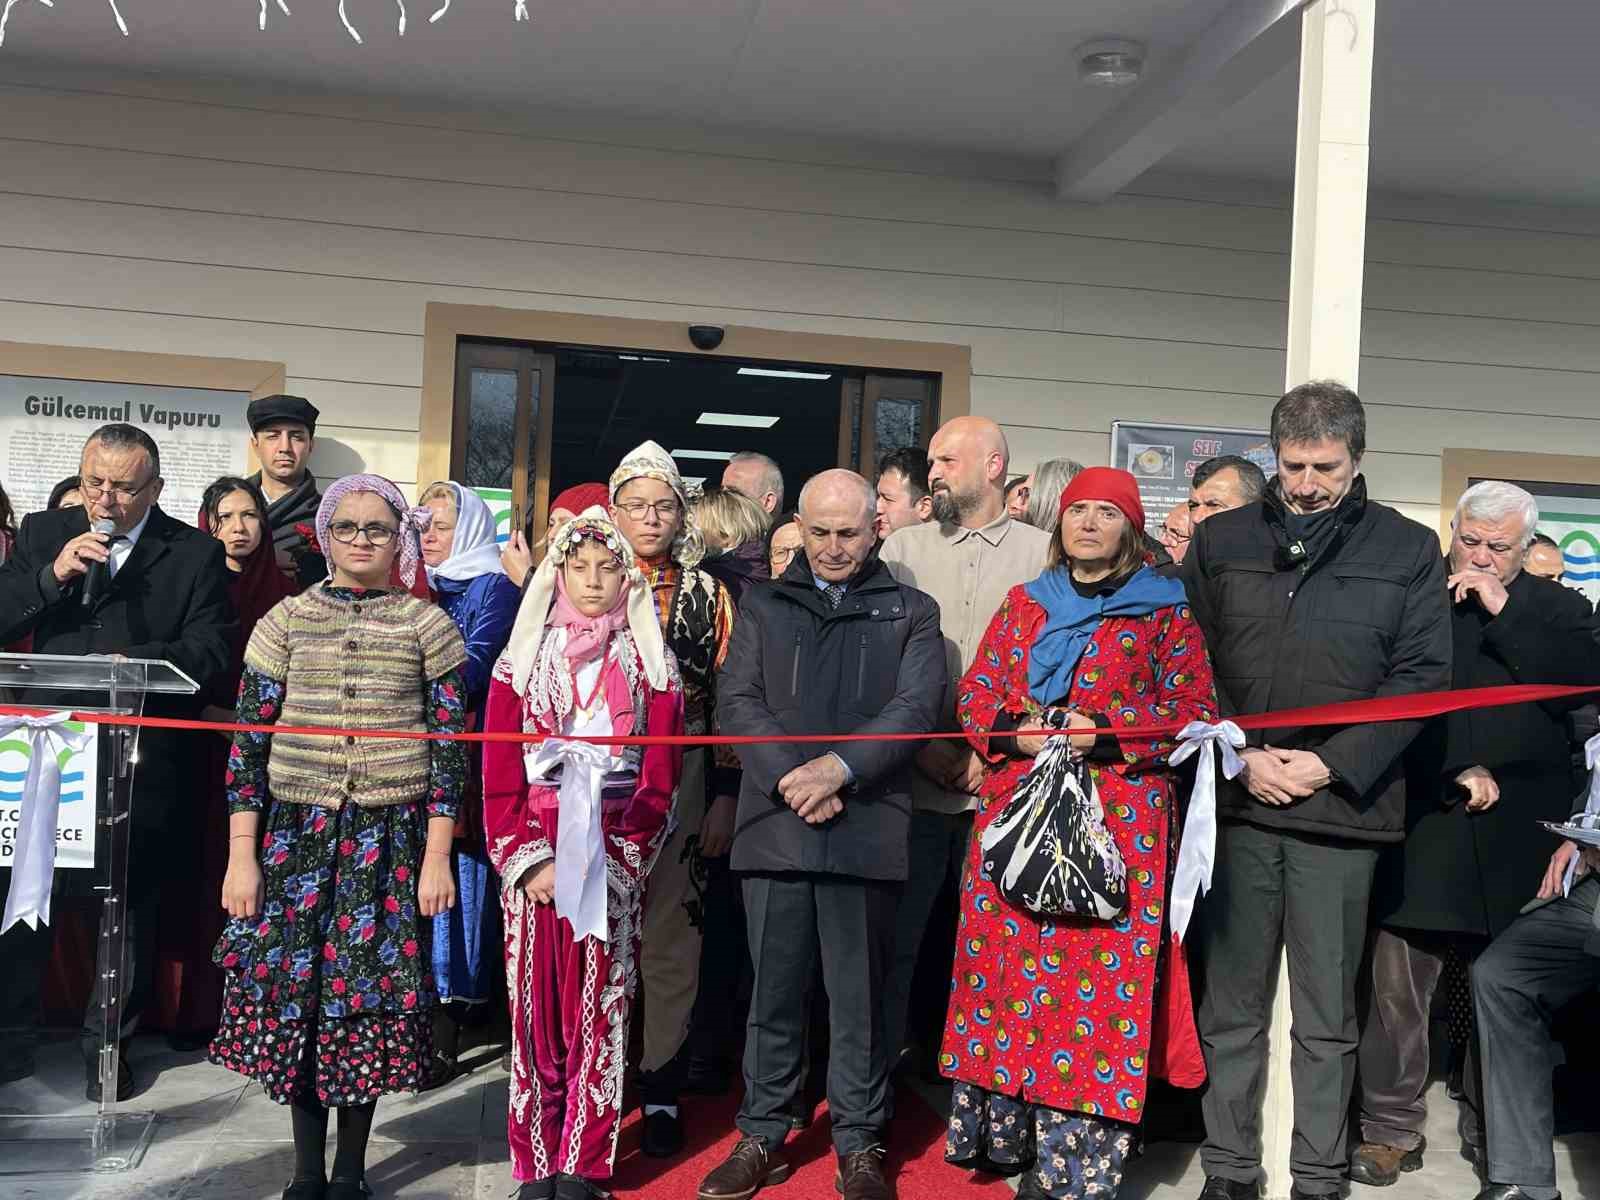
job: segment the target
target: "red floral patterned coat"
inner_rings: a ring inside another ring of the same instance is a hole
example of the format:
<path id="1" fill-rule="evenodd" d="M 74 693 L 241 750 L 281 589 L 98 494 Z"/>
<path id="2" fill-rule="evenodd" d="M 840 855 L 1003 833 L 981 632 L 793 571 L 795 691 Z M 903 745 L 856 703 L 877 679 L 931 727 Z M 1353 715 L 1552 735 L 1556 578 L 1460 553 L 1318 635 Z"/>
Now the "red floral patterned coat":
<path id="1" fill-rule="evenodd" d="M 1032 1103 L 1137 1122 L 1142 1118 L 1148 1076 L 1154 1072 L 1186 1086 L 1198 1086 L 1204 1076 L 1181 949 L 1164 935 L 1167 880 L 1175 849 L 1174 777 L 1163 764 L 1174 742 L 1146 737 L 1120 739 L 1121 761 L 1090 759 L 1110 831 L 1127 865 L 1129 909 L 1113 923 L 1074 918 L 1046 919 L 1007 904 L 981 867 L 981 834 L 1011 795 L 1033 760 L 992 753 L 988 736 L 1001 712 L 1020 716 L 1026 711 L 1028 651 L 1047 618 L 1044 609 L 1017 586 L 1006 596 L 958 690 L 957 714 L 973 745 L 989 764 L 962 883 L 960 929 L 940 1068 L 946 1076 Z M 1099 625 L 1079 663 L 1066 706 L 1109 719 L 1111 727 L 1216 719 L 1214 680 L 1200 629 L 1184 603 L 1141 617 L 1107 618 Z M 1161 996 L 1156 995 L 1158 958 L 1161 965 Z"/>

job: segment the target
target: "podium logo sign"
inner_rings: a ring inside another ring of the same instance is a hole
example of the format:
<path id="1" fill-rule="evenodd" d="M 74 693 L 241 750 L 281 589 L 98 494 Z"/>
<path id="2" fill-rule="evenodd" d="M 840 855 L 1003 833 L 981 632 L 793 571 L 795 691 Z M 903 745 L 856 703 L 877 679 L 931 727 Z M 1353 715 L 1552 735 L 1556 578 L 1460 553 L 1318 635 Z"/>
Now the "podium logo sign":
<path id="1" fill-rule="evenodd" d="M 93 869 L 94 861 L 98 777 L 97 768 L 97 741 L 92 739 L 82 751 L 64 750 L 59 757 L 61 772 L 61 790 L 57 829 L 56 869 Z M 25 739 L 12 737 L 0 740 L 0 867 L 12 866 L 22 808 L 22 794 L 30 763 L 31 747 Z M 70 727 L 76 730 L 84 726 L 74 721 Z"/>

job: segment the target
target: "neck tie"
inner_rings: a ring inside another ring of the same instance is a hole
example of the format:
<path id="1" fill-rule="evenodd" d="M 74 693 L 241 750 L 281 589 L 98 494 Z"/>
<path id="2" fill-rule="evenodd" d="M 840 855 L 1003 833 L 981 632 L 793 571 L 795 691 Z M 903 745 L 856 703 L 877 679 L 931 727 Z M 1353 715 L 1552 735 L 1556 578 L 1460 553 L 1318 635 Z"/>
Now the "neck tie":
<path id="1" fill-rule="evenodd" d="M 823 591 L 830 609 L 837 609 L 842 601 L 846 590 L 845 585 L 838 583 L 829 583 L 824 587 Z"/>
<path id="2" fill-rule="evenodd" d="M 114 577 L 119 568 L 115 557 L 117 549 L 120 545 L 127 543 L 128 539 L 124 534 L 114 534 L 109 537 L 107 548 L 112 556 L 106 563 L 108 577 Z"/>

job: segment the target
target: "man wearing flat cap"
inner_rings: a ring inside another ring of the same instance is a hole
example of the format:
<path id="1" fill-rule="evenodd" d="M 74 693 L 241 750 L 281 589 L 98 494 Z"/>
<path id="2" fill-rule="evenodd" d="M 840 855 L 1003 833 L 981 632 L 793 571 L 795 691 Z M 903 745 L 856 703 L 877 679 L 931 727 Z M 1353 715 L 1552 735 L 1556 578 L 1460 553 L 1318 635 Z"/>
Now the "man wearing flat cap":
<path id="1" fill-rule="evenodd" d="M 253 478 L 268 501 L 267 518 L 279 567 L 303 590 L 326 576 L 326 563 L 311 534 L 321 497 L 308 465 L 312 453 L 319 410 L 303 397 L 276 394 L 252 400 L 247 409 L 247 420 L 251 430 L 251 444 L 262 468 Z"/>

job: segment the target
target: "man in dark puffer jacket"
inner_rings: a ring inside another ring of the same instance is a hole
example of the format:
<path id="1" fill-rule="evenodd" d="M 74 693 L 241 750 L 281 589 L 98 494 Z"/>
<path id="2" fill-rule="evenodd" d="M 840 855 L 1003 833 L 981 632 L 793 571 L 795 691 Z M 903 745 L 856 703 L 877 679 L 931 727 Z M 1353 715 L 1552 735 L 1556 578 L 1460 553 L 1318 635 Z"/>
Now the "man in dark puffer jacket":
<path id="1" fill-rule="evenodd" d="M 1345 1134 L 1358 1050 L 1356 988 L 1378 848 L 1403 837 L 1405 818 L 1403 752 L 1422 727 L 1415 721 L 1253 733 L 1239 780 L 1218 782 L 1218 836 L 1213 884 L 1204 911 L 1206 972 L 1198 1023 L 1211 1079 L 1205 1099 L 1204 1200 L 1255 1200 L 1261 1168 L 1261 1110 L 1270 1004 L 1280 945 L 1287 945 L 1294 1022 L 1291 1063 L 1296 1119 L 1291 1152 L 1295 1197 L 1333 1195 L 1341 1189 L 1346 1168 Z M 1279 474 L 1261 502 L 1216 515 L 1195 530 L 1183 579 L 1213 658 L 1221 710 L 1230 715 L 1447 689 L 1451 683 L 1451 635 L 1441 547 L 1435 533 L 1368 499 L 1359 466 L 1365 447 L 1365 415 L 1357 395 L 1335 382 L 1293 388 L 1274 407 L 1271 432 Z"/>

